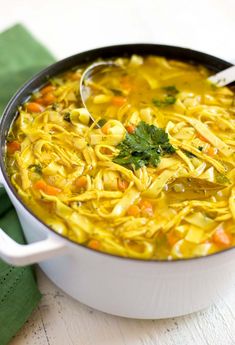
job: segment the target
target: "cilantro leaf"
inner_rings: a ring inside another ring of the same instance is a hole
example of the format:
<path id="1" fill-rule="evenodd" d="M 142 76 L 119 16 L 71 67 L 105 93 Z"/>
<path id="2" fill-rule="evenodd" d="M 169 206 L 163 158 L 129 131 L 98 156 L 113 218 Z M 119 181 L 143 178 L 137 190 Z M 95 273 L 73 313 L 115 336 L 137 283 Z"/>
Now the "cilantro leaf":
<path id="1" fill-rule="evenodd" d="M 127 133 L 125 138 L 117 147 L 120 151 L 117 157 L 114 158 L 113 162 L 131 168 L 139 169 L 143 166 L 149 166 L 157 167 L 160 162 L 162 155 L 167 154 L 171 154 L 175 152 L 174 147 L 170 144 L 168 134 L 164 130 L 153 125 L 150 125 L 142 121 L 138 125 L 133 133 Z"/>

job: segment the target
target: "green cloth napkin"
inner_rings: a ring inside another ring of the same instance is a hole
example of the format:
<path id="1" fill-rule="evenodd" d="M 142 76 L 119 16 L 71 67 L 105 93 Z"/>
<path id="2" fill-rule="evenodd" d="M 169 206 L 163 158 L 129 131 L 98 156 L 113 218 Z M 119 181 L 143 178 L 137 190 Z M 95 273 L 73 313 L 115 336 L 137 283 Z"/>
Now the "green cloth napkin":
<path id="1" fill-rule="evenodd" d="M 22 26 L 18 24 L 0 34 L 0 116 L 9 99 L 24 82 L 44 67 L 54 62 L 52 55 Z M 32 267 L 15 268 L 9 265 L 0 260 L 0 345 L 4 345 L 8 343 L 29 317 L 31 313 L 39 301 L 41 296 L 36 284 L 34 272 Z M 0 188 L 0 227 L 19 243 L 25 243 L 24 237 L 15 211 L 10 201 L 3 188 Z"/>

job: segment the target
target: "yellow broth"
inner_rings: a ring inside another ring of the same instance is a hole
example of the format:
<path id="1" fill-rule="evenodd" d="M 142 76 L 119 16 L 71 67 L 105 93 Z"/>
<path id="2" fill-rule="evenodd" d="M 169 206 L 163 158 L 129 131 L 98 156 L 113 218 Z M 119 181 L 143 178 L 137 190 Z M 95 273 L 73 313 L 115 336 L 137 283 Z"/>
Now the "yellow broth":
<path id="1" fill-rule="evenodd" d="M 51 228 L 74 241 L 96 250 L 122 256 L 143 259 L 174 259 L 204 256 L 235 245 L 235 204 L 235 163 L 234 158 L 235 136 L 235 98 L 233 90 L 227 87 L 219 88 L 207 81 L 210 72 L 202 66 L 155 56 L 142 57 L 134 55 L 130 58 L 120 58 L 116 60 L 122 68 L 109 68 L 89 77 L 84 88 L 87 95 L 86 104 L 97 123 L 90 124 L 88 111 L 82 107 L 79 91 L 79 83 L 84 67 L 74 69 L 50 80 L 48 85 L 32 94 L 31 98 L 20 107 L 18 117 L 9 132 L 7 143 L 6 165 L 12 183 L 24 203 Z"/>

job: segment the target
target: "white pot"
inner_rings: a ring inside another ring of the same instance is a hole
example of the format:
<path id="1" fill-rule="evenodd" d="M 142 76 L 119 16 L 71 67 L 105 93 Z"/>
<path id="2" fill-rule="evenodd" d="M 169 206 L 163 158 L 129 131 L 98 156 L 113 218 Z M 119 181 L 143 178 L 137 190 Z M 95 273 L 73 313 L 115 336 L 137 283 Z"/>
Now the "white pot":
<path id="1" fill-rule="evenodd" d="M 64 291 L 79 301 L 99 310 L 112 314 L 131 318 L 154 319 L 172 317 L 188 314 L 206 307 L 215 300 L 218 295 L 224 295 L 231 286 L 234 279 L 235 250 L 228 250 L 208 257 L 170 262 L 144 261 L 116 257 L 91 250 L 80 245 L 77 245 L 53 232 L 32 215 L 17 199 L 4 181 L 1 172 L 0 178 L 18 214 L 28 245 L 21 245 L 10 239 L 6 233 L 0 229 L 0 257 L 8 263 L 18 266 L 39 262 L 39 266 L 52 281 Z"/>
<path id="2" fill-rule="evenodd" d="M 49 278 L 63 290 L 76 299 L 94 308 L 111 314 L 133 318 L 152 319 L 172 317 L 183 315 L 205 308 L 216 299 L 219 294 L 224 296 L 235 280 L 234 266 L 235 260 L 235 249 L 231 249 L 202 258 L 174 261 L 145 261 L 118 257 L 94 251 L 73 242 L 57 234 L 38 219 L 23 205 L 11 185 L 6 173 L 3 159 L 1 155 L 4 155 L 5 136 L 17 110 L 18 105 L 34 90 L 41 86 L 46 81 L 48 76 L 56 75 L 66 69 L 91 59 L 101 57 L 119 56 L 123 52 L 133 53 L 160 54 L 185 59 L 194 59 L 200 63 L 206 63 L 216 70 L 224 69 L 232 65 L 213 56 L 211 56 L 184 48 L 144 44 L 135 44 L 101 48 L 74 56 L 59 62 L 41 72 L 21 88 L 12 99 L 6 108 L 0 128 L 0 180 L 4 186 L 18 214 L 28 245 L 21 245 L 10 239 L 6 233 L 0 229 L 0 257 L 8 263 L 18 266 L 37 263 Z"/>

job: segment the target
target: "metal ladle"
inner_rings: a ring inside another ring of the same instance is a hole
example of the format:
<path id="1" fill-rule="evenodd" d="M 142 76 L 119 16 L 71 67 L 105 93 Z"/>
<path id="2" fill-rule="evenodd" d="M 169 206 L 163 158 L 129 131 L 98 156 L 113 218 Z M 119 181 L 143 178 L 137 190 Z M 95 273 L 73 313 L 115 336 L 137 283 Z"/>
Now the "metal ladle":
<path id="1" fill-rule="evenodd" d="M 87 79 L 96 73 L 101 72 L 99 71 L 103 70 L 108 67 L 120 68 L 124 68 L 122 66 L 112 61 L 99 61 L 101 62 L 96 62 L 87 67 L 84 71 L 81 77 L 80 82 L 80 95 L 83 107 L 87 110 L 90 115 L 92 122 L 95 122 L 95 120 L 88 109 L 87 109 L 86 102 L 86 98 L 84 92 L 84 87 Z M 99 127 L 101 127 L 97 124 L 96 126 Z"/>
<path id="2" fill-rule="evenodd" d="M 84 71 L 81 77 L 80 82 L 80 94 L 83 107 L 87 110 L 90 115 L 90 117 L 93 122 L 95 121 L 93 117 L 90 113 L 88 109 L 87 109 L 85 96 L 83 91 L 84 89 L 83 88 L 87 79 L 88 78 L 92 75 L 108 67 L 123 68 L 123 67 L 115 62 L 111 61 L 99 61 L 101 62 L 96 62 L 87 67 Z M 219 87 L 225 86 L 235 81 L 235 66 L 232 66 L 228 68 L 209 77 L 208 80 L 209 81 Z M 101 127 L 98 125 L 97 123 L 97 127 Z"/>

